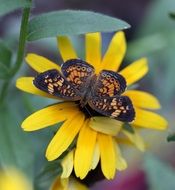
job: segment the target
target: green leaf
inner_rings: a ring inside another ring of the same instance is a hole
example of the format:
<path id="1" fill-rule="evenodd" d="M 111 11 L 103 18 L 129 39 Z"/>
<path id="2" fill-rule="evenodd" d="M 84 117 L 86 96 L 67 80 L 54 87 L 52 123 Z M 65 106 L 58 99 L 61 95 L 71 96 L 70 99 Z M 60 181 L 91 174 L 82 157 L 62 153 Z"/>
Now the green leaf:
<path id="1" fill-rule="evenodd" d="M 10 64 L 11 59 L 12 55 L 12 52 L 11 51 L 5 44 L 1 39 L 0 41 L 0 61 L 6 64 L 6 66 L 9 66 Z"/>
<path id="2" fill-rule="evenodd" d="M 154 1 L 150 1 L 149 8 L 147 9 L 147 13 L 141 23 L 141 24 L 137 30 L 137 35 L 135 32 L 135 36 L 137 36 L 139 41 L 131 45 L 128 50 L 129 54 L 128 58 L 131 58 L 130 61 L 141 57 L 142 56 L 147 56 L 149 59 L 149 67 L 150 67 L 148 76 L 145 79 L 150 81 L 144 84 L 149 84 L 149 89 L 153 90 L 152 92 L 157 95 L 163 107 L 170 105 L 172 105 L 170 100 L 174 99 L 175 86 L 173 82 L 174 78 L 174 72 L 175 68 L 174 59 L 175 39 L 174 34 L 175 24 L 173 20 L 169 18 L 168 14 L 170 11 L 174 13 L 175 7 L 175 0 L 156 0 Z M 162 86 L 166 87 L 166 90 L 162 90 Z"/>
<path id="3" fill-rule="evenodd" d="M 12 53 L 10 49 L 6 46 L 2 40 L 0 40 L 0 78 L 6 78 L 6 77 L 8 73 L 11 61 L 12 55 Z"/>
<path id="4" fill-rule="evenodd" d="M 84 34 L 90 32 L 108 32 L 121 30 L 126 29 L 130 27 L 130 25 L 123 21 L 112 17 L 97 13 L 88 11 L 87 11 L 62 10 L 64 11 L 59 11 L 46 13 L 35 17 L 29 22 L 28 39 L 30 41 L 41 39 L 41 38 L 54 37 L 58 35 L 67 35 Z"/>
<path id="5" fill-rule="evenodd" d="M 0 16 L 4 15 L 10 12 L 19 8 L 31 7 L 29 6 L 31 6 L 31 4 L 30 0 L 0 0 Z"/>
<path id="6" fill-rule="evenodd" d="M 20 126 L 21 119 L 20 118 L 20 114 L 13 106 L 9 107 L 6 105 L 1 105 L 0 110 L 0 160 L 0 164 L 6 168 L 6 166 L 13 166 L 21 169 L 25 172 L 31 175 L 33 171 L 32 164 L 33 166 L 33 157 L 32 150 L 28 141 L 28 139 L 26 135 L 22 130 Z M 12 102 L 9 101 L 10 106 Z"/>
<path id="7" fill-rule="evenodd" d="M 175 170 L 173 170 L 171 166 L 159 160 L 153 156 L 152 155 L 148 155 L 146 156 L 145 157 L 144 164 L 144 168 L 146 172 L 148 181 L 150 188 L 148 189 L 153 190 L 171 190 L 175 188 Z"/>
<path id="8" fill-rule="evenodd" d="M 48 189 L 49 189 L 49 188 L 54 180 L 55 180 L 56 177 L 62 173 L 62 166 L 61 168 L 60 160 L 54 160 L 56 161 L 49 162 L 44 166 L 42 170 L 39 174 L 39 175 L 35 177 L 35 181 L 34 183 L 35 189 L 39 190 Z"/>
<path id="9" fill-rule="evenodd" d="M 5 64 L 4 65 L 1 61 L 0 64 L 0 79 L 3 79 L 7 77 L 8 75 L 8 69 Z"/>
<path id="10" fill-rule="evenodd" d="M 169 13 L 170 18 L 175 19 L 175 13 Z"/>
<path id="11" fill-rule="evenodd" d="M 167 38 L 164 34 L 158 33 L 147 36 L 143 37 L 144 38 L 137 39 L 133 41 L 128 44 L 127 59 L 130 60 L 142 57 L 142 56 L 146 56 L 154 53 L 163 49 L 167 47 L 169 43 Z"/>
<path id="12" fill-rule="evenodd" d="M 171 134 L 167 137 L 167 140 L 168 142 L 175 141 L 175 133 Z"/>
<path id="13" fill-rule="evenodd" d="M 167 32 L 159 31 L 156 33 L 146 36 L 147 34 L 142 38 L 137 39 L 129 43 L 128 47 L 127 56 L 127 61 L 139 59 L 143 56 L 145 57 L 145 56 L 149 58 L 149 65 L 150 69 L 149 74 L 150 79 L 148 80 L 154 81 L 154 82 L 150 84 L 149 88 L 153 88 L 155 93 L 156 93 L 163 104 L 164 101 L 166 106 L 168 101 L 173 98 L 174 93 L 175 89 L 175 85 L 171 82 L 174 80 L 174 72 L 175 68 L 174 59 L 174 51 L 175 45 L 174 30 L 168 30 Z M 166 86 L 166 91 L 162 91 L 162 89 L 158 84 L 160 83 L 160 79 L 166 79 L 161 81 L 162 85 L 162 86 Z M 160 77 L 154 77 L 156 76 L 154 75 L 158 76 Z M 163 73 L 160 71 L 163 70 Z M 155 85 L 154 87 L 151 85 Z M 168 62 L 168 67 L 167 65 Z"/>

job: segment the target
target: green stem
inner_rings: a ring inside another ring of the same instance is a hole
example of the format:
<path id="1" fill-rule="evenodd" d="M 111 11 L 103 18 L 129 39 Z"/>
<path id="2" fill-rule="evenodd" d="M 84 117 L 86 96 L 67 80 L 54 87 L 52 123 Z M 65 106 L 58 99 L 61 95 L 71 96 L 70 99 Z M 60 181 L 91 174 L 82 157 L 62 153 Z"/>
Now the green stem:
<path id="1" fill-rule="evenodd" d="M 26 39 L 27 35 L 28 23 L 30 12 L 30 8 L 24 8 L 22 15 L 21 27 L 20 28 L 19 44 L 18 49 L 16 61 L 14 66 L 11 70 L 9 74 L 9 79 L 4 82 L 1 92 L 0 97 L 0 102 L 4 102 L 3 101 L 8 91 L 9 86 L 11 81 L 20 68 L 23 62 L 24 53 L 25 51 Z"/>
<path id="2" fill-rule="evenodd" d="M 21 26 L 20 31 L 19 43 L 17 57 L 16 62 L 14 67 L 11 71 L 10 75 L 13 76 L 15 75 L 20 68 L 22 64 L 24 55 L 26 40 L 27 35 L 28 23 L 30 12 L 30 8 L 25 8 L 23 11 Z"/>
<path id="3" fill-rule="evenodd" d="M 8 90 L 9 84 L 9 80 L 8 80 L 4 82 L 2 86 L 0 98 L 0 102 L 3 102 L 4 98 L 6 95 Z"/>

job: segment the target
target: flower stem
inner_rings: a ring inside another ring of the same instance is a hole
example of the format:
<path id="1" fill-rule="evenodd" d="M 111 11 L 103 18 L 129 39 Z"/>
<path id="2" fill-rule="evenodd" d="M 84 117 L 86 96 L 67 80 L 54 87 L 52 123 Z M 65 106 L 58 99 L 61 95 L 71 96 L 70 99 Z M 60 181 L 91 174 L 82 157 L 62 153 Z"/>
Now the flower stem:
<path id="1" fill-rule="evenodd" d="M 30 12 L 30 8 L 25 8 L 23 11 L 21 26 L 20 31 L 19 44 L 18 48 L 17 57 L 14 68 L 11 71 L 10 75 L 13 76 L 15 75 L 20 68 L 22 64 L 24 55 L 26 40 L 27 35 L 28 23 Z"/>
<path id="2" fill-rule="evenodd" d="M 4 102 L 3 101 L 8 91 L 9 86 L 11 81 L 20 68 L 22 64 L 25 50 L 26 40 L 27 35 L 28 23 L 30 12 L 30 6 L 29 8 L 25 8 L 23 9 L 21 25 L 20 30 L 19 43 L 18 47 L 17 56 L 14 67 L 10 70 L 9 74 L 9 78 L 5 81 L 4 80 L 4 84 L 3 84 L 0 96 L 0 102 Z"/>
<path id="3" fill-rule="evenodd" d="M 4 82 L 2 86 L 0 97 L 0 102 L 2 103 L 4 99 L 4 98 L 6 95 L 8 90 L 9 84 L 9 80 L 8 80 L 4 81 Z M 1 104 L 0 103 L 0 105 L 1 105 Z"/>

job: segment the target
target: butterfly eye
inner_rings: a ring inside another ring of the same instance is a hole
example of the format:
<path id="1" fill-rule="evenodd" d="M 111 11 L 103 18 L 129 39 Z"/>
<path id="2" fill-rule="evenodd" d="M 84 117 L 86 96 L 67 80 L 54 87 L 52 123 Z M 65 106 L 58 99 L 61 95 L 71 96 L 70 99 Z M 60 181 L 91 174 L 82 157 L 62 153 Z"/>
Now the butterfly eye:
<path id="1" fill-rule="evenodd" d="M 86 71 L 86 67 L 82 67 L 82 71 Z"/>
<path id="2" fill-rule="evenodd" d="M 105 77 L 109 80 L 111 77 L 108 75 Z"/>
<path id="3" fill-rule="evenodd" d="M 110 81 L 111 82 L 113 83 L 114 82 L 114 78 L 111 78 Z"/>
<path id="4" fill-rule="evenodd" d="M 81 67 L 79 66 L 77 66 L 77 70 L 79 70 L 80 72 Z"/>

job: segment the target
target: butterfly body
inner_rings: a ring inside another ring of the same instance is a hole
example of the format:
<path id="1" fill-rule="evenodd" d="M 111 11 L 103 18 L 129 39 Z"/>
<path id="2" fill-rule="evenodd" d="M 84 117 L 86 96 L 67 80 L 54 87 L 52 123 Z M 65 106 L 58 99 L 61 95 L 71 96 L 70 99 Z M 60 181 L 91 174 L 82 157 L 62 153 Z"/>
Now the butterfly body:
<path id="1" fill-rule="evenodd" d="M 95 73 L 93 66 L 79 59 L 71 59 L 62 64 L 61 68 L 61 72 L 54 69 L 53 70 L 49 70 L 36 76 L 33 82 L 35 86 L 41 90 L 58 97 L 66 100 L 73 101 L 79 101 L 81 107 L 85 107 L 87 104 L 94 110 L 103 115 L 108 116 L 115 119 L 126 122 L 130 122 L 134 120 L 135 112 L 131 101 L 128 97 L 120 95 L 125 91 L 126 87 L 126 82 L 124 78 L 116 72 L 106 70 L 102 70 L 97 76 Z"/>
<path id="2" fill-rule="evenodd" d="M 94 89 L 93 91 L 94 85 L 94 81 L 96 81 L 97 76 L 94 74 L 93 76 L 89 77 L 82 88 L 82 90 L 80 91 L 82 95 L 80 101 L 80 106 L 83 107 L 87 104 L 89 99 L 91 98 L 89 97 L 93 97 L 93 95 Z"/>

